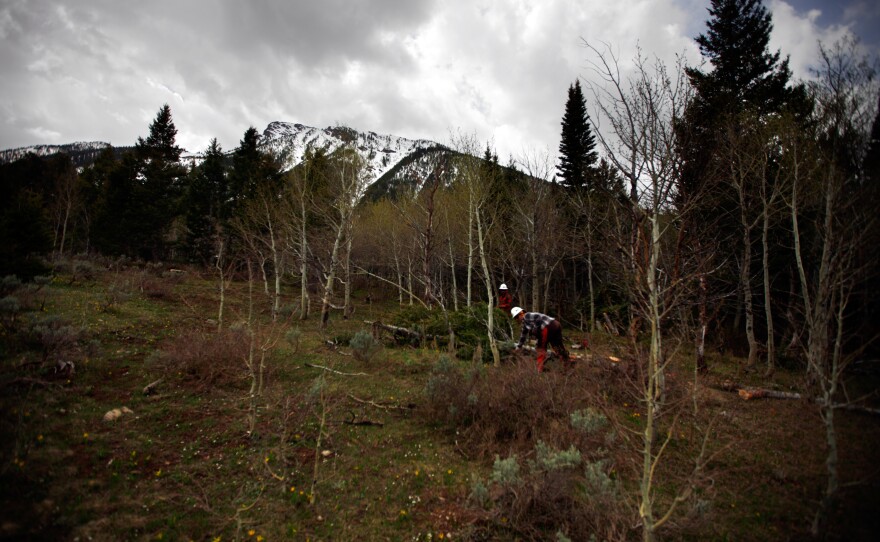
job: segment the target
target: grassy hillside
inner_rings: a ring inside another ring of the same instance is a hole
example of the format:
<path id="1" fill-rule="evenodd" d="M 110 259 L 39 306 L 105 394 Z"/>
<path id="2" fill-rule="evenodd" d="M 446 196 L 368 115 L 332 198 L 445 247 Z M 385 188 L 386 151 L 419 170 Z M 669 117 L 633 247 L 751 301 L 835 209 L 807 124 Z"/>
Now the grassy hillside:
<path id="1" fill-rule="evenodd" d="M 2 446 L 0 450 L 0 538 L 14 540 L 538 540 L 639 539 L 637 504 L 642 418 L 638 395 L 639 369 L 624 338 L 595 335 L 573 371 L 565 373 L 552 361 L 548 373 L 536 375 L 532 360 L 508 355 L 500 368 L 448 356 L 442 343 L 400 344 L 388 333 L 377 334 L 381 345 L 370 349 L 370 321 L 392 322 L 398 310 L 394 295 L 385 300 L 381 291 L 359 292 L 355 318 L 345 321 L 335 313 L 325 333 L 315 320 L 270 322 L 261 284 L 249 299 L 247 282 L 232 283 L 219 334 L 217 283 L 209 273 L 82 263 L 68 266 L 47 284 L 24 286 L 5 280 L 2 304 Z M 815 407 L 802 400 L 747 400 L 719 388 L 725 380 L 788 391 L 803 386 L 799 370 L 778 371 L 772 382 L 743 370 L 742 360 L 712 354 L 710 376 L 695 375 L 688 353 L 680 351 L 667 376 L 668 409 L 661 414 L 663 460 L 655 478 L 658 518 L 678 494 L 692 488 L 660 532 L 670 540 L 780 540 L 805 538 L 824 482 L 824 436 Z M 879 528 L 880 485 L 876 473 L 880 418 L 859 412 L 840 411 L 841 471 L 848 486 L 833 521 L 835 539 L 868 541 Z M 567 340 L 582 344 L 587 335 L 568 329 Z"/>

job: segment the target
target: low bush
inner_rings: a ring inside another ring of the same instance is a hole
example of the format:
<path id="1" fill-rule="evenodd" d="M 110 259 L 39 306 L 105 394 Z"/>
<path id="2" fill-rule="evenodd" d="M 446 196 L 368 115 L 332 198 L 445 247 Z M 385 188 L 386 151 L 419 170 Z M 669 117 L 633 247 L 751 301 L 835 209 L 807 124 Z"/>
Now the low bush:
<path id="1" fill-rule="evenodd" d="M 193 331 L 183 333 L 169 342 L 153 357 L 152 362 L 165 372 L 182 376 L 183 380 L 195 388 L 201 390 L 215 387 L 232 388 L 245 385 L 247 381 L 246 361 L 249 349 L 249 340 L 244 330 L 225 330 L 219 333 L 205 333 Z"/>
<path id="2" fill-rule="evenodd" d="M 605 461 L 583 463 L 581 452 L 573 447 L 560 451 L 540 441 L 535 448 L 536 460 L 527 461 L 528 469 L 523 469 L 516 455 L 503 459 L 496 457 L 487 485 L 480 480 L 472 485 L 471 502 L 481 508 L 490 510 L 491 529 L 511 538 L 526 540 L 547 540 L 554 536 L 561 540 L 627 540 L 631 535 L 629 521 L 632 515 L 622 500 L 618 498 L 617 484 L 608 473 L 609 469 Z"/>
<path id="3" fill-rule="evenodd" d="M 370 332 L 362 330 L 356 333 L 349 342 L 353 355 L 357 360 L 365 363 L 369 363 L 382 346 L 380 342 L 376 340 Z"/>

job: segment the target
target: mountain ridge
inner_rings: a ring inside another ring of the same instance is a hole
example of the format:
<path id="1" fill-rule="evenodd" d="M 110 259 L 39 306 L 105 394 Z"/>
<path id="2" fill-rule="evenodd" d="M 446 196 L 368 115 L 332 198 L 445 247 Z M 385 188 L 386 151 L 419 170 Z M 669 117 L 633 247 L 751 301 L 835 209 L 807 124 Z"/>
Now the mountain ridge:
<path id="1" fill-rule="evenodd" d="M 391 134 L 381 134 L 371 131 L 361 131 L 341 125 L 318 128 L 295 122 L 271 121 L 261 133 L 259 142 L 260 148 L 281 158 L 284 170 L 290 169 L 301 163 L 307 148 L 321 149 L 329 154 L 347 144 L 351 144 L 365 161 L 368 187 L 377 184 L 385 194 L 393 187 L 408 185 L 418 187 L 429 177 L 438 156 L 453 152 L 445 146 L 434 141 L 425 139 L 411 139 Z M 0 164 L 24 158 L 29 152 L 41 157 L 47 157 L 60 153 L 68 153 L 78 167 L 89 166 L 106 147 L 117 149 L 132 147 L 118 147 L 102 141 L 95 141 L 53 145 L 43 144 L 4 150 L 0 150 Z M 204 157 L 203 152 L 191 152 L 184 150 L 179 161 L 183 164 L 194 166 L 200 164 Z"/>

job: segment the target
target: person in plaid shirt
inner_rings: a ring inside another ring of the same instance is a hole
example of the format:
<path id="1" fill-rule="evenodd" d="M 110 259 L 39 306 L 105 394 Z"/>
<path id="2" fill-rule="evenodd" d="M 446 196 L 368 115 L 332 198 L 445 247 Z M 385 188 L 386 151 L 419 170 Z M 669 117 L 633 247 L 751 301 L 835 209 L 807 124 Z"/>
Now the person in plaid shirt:
<path id="1" fill-rule="evenodd" d="M 537 371 L 542 373 L 548 343 L 562 360 L 565 367 L 570 369 L 572 362 L 564 344 L 561 326 L 557 320 L 544 314 L 536 312 L 526 312 L 520 307 L 514 307 L 511 311 L 512 317 L 520 322 L 522 326 L 521 336 L 516 346 L 517 351 L 524 345 L 529 335 L 534 335 L 537 340 L 536 349 L 538 353 L 537 362 Z"/>

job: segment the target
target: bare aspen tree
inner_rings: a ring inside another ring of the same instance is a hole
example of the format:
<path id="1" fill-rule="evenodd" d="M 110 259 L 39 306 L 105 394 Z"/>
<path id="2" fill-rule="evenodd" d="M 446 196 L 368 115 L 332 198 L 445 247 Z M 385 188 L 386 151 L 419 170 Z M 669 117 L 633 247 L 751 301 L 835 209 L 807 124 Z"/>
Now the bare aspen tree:
<path id="1" fill-rule="evenodd" d="M 856 42 L 845 40 L 829 48 L 820 45 L 821 67 L 817 71 L 818 79 L 810 85 L 816 104 L 817 133 L 803 135 L 801 130 L 787 140 L 786 166 L 791 179 L 790 207 L 793 237 L 807 336 L 805 350 L 809 376 L 813 385 L 826 437 L 826 483 L 811 529 L 814 536 L 823 535 L 831 509 L 841 488 L 835 411 L 845 405 L 837 404 L 843 385 L 842 374 L 853 354 L 844 350 L 846 334 L 856 324 L 846 319 L 847 305 L 865 269 L 858 265 L 855 258 L 863 236 L 876 220 L 876 209 L 863 205 L 859 200 L 866 188 L 860 177 L 862 161 L 870 140 L 870 126 L 877 113 L 875 98 L 878 92 L 875 65 L 859 56 Z M 819 259 L 811 264 L 805 256 L 805 243 L 818 247 Z M 811 217 L 815 217 L 808 229 L 801 225 Z M 814 231 L 815 240 L 806 231 Z"/>
<path id="2" fill-rule="evenodd" d="M 658 414 L 664 406 L 663 385 L 668 346 L 664 342 L 664 319 L 682 300 L 684 280 L 670 280 L 666 252 L 674 235 L 674 222 L 669 215 L 670 196 L 678 179 L 680 158 L 675 148 L 674 125 L 684 112 L 690 93 L 680 61 L 671 72 L 659 59 L 649 66 L 640 50 L 633 62 L 633 75 L 626 81 L 621 74 L 619 62 L 607 46 L 601 50 L 586 42 L 595 59 L 591 66 L 602 82 L 592 85 L 601 119 L 610 125 L 609 131 L 597 126 L 597 136 L 609 159 L 628 180 L 633 232 L 628 255 L 634 312 L 644 319 L 649 331 L 650 346 L 644 357 L 645 375 L 641 398 L 645 409 L 644 430 L 642 434 L 642 463 L 639 499 L 639 513 L 644 541 L 656 540 L 658 529 L 671 518 L 677 506 L 689 496 L 692 488 L 689 484 L 675 496 L 663 512 L 657 512 L 657 469 L 670 438 L 672 428 L 667 429 L 666 438 L 657 450 L 654 443 L 658 433 Z M 701 468 L 702 461 L 698 459 L 696 469 Z"/>
<path id="3" fill-rule="evenodd" d="M 487 338 L 493 358 L 493 365 L 500 366 L 500 352 L 495 337 L 494 306 L 494 291 L 488 252 L 488 237 L 492 222 L 492 218 L 488 206 L 492 188 L 492 179 L 485 178 L 481 171 L 480 162 L 475 156 L 478 148 L 474 137 L 462 136 L 455 143 L 454 147 L 461 153 L 456 166 L 457 179 L 463 187 L 467 195 L 469 231 L 468 250 L 469 275 L 468 282 L 468 301 L 470 305 L 470 267 L 473 263 L 474 252 L 478 253 L 488 302 L 487 307 Z M 471 238 L 472 231 L 476 239 Z"/>
<path id="4" fill-rule="evenodd" d="M 333 171 L 332 185 L 334 189 L 334 196 L 325 217 L 331 226 L 332 244 L 330 250 L 325 272 L 322 297 L 321 324 L 322 329 L 326 328 L 332 306 L 332 298 L 337 277 L 337 269 L 341 262 L 340 255 L 346 235 L 350 230 L 350 225 L 354 215 L 354 210 L 363 188 L 366 184 L 364 162 L 352 147 L 343 147 L 335 152 L 331 160 Z"/>
<path id="5" fill-rule="evenodd" d="M 318 164 L 324 157 L 322 152 L 307 147 L 302 163 L 293 169 L 288 176 L 287 190 L 288 198 L 287 204 L 288 214 L 288 242 L 297 258 L 299 266 L 300 294 L 300 309 L 299 320 L 307 320 L 310 312 L 310 305 L 308 264 L 311 247 L 309 241 L 309 220 L 316 207 L 316 196 L 323 172 Z"/>
<path id="6" fill-rule="evenodd" d="M 514 250 L 527 249 L 527 258 L 530 270 L 531 287 L 530 296 L 531 310 L 538 311 L 544 310 L 549 283 L 553 275 L 548 264 L 551 257 L 550 252 L 552 238 L 550 234 L 558 224 L 558 215 L 553 196 L 553 186 L 551 182 L 555 168 L 552 158 L 548 154 L 540 155 L 534 153 L 525 157 L 520 163 L 529 179 L 526 196 L 513 202 L 518 223 L 515 228 L 522 233 L 523 244 L 517 243 Z M 514 242 L 519 240 L 518 236 L 513 235 Z"/>
<path id="7" fill-rule="evenodd" d="M 63 256 L 66 244 L 68 228 L 72 214 L 79 204 L 78 176 L 72 163 L 56 160 L 60 167 L 55 180 L 55 199 L 54 210 L 56 219 L 55 234 L 53 245 L 59 255 Z"/>
<path id="8" fill-rule="evenodd" d="M 754 187 L 766 181 L 768 163 L 764 140 L 756 122 L 748 122 L 748 114 L 729 120 L 724 128 L 721 148 L 725 154 L 722 162 L 728 170 L 725 175 L 735 190 L 738 198 L 738 205 L 741 230 L 741 244 L 742 252 L 737 259 L 739 266 L 739 287 L 742 294 L 746 336 L 749 348 L 746 364 L 751 368 L 757 364 L 758 346 L 754 325 L 755 315 L 752 286 L 752 275 L 753 231 L 763 218 L 761 213 L 755 213 L 757 205 Z"/>

